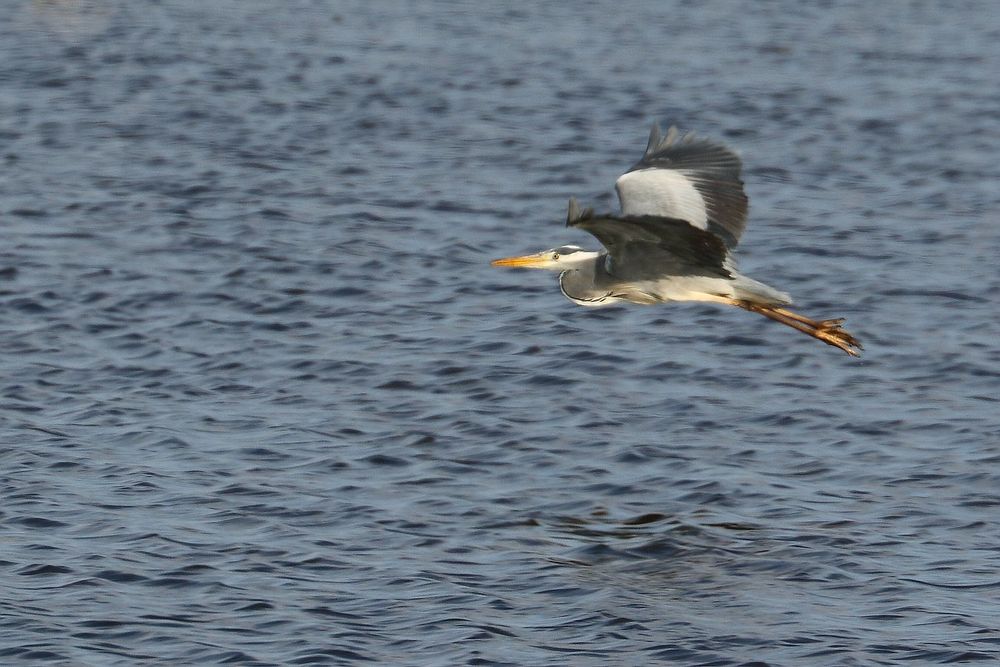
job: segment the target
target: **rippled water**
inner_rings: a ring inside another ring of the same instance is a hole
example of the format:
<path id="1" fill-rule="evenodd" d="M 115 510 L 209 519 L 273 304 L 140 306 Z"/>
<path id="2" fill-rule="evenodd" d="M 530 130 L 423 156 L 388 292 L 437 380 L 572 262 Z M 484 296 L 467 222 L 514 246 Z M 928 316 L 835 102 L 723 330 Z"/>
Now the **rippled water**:
<path id="1" fill-rule="evenodd" d="M 941 664 L 1000 661 L 1000 371 L 998 190 L 1000 19 L 992 3 L 760 3 L 532 4 L 312 2 L 62 2 L 0 3 L 0 402 L 1 662 L 70 664 L 783 665 Z M 743 153 L 753 216 L 742 249 L 744 271 L 793 294 L 806 314 L 844 317 L 867 347 L 860 361 L 749 313 L 702 305 L 586 310 L 564 301 L 551 274 L 491 270 L 492 257 L 593 239 L 561 225 L 569 195 L 608 209 L 613 179 L 639 156 L 656 118 L 727 140 Z"/>

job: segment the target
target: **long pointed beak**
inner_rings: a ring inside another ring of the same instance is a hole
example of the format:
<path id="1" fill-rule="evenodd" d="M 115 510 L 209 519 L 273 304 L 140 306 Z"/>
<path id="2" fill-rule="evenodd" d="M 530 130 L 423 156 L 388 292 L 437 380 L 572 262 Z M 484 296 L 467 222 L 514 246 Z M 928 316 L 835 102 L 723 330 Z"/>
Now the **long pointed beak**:
<path id="1" fill-rule="evenodd" d="M 493 260 L 490 265 L 497 267 L 530 268 L 544 268 L 548 260 L 546 253 L 537 253 L 528 255 L 510 257 Z"/>

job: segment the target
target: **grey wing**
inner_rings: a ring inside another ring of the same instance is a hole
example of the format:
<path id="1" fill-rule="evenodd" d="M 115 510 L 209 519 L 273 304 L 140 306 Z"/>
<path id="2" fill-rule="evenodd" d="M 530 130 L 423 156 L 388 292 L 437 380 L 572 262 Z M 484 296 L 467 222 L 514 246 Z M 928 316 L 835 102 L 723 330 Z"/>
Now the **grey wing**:
<path id="1" fill-rule="evenodd" d="M 682 135 L 672 126 L 663 138 L 658 125 L 653 125 L 644 157 L 616 181 L 616 189 L 624 216 L 658 216 L 684 220 L 699 228 L 717 234 L 730 249 L 736 246 L 746 225 L 748 203 L 741 178 L 741 160 L 732 150 L 722 144 L 695 137 L 691 134 Z"/>
<path id="2" fill-rule="evenodd" d="M 595 216 L 590 208 L 581 211 L 571 199 L 567 225 L 589 232 L 598 239 L 607 250 L 610 260 L 607 270 L 621 280 L 645 280 L 668 276 L 696 276 L 731 277 L 728 249 L 719 236 L 691 225 L 687 221 L 659 216 L 633 216 L 629 217 Z"/>

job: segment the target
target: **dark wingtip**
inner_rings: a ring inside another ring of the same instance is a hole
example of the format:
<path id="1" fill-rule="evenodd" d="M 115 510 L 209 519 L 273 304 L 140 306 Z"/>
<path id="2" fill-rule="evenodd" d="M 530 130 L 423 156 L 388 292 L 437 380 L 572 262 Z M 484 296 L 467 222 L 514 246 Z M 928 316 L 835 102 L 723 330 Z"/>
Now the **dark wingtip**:
<path id="1" fill-rule="evenodd" d="M 594 217 L 594 210 L 588 207 L 581 209 L 575 198 L 570 198 L 568 205 L 567 219 L 566 226 L 569 227 L 579 222 Z"/>
<path id="2" fill-rule="evenodd" d="M 648 156 L 656 153 L 676 143 L 692 143 L 696 138 L 695 132 L 687 132 L 683 133 L 674 125 L 670 125 L 667 130 L 666 134 L 663 134 L 660 124 L 655 121 L 651 129 L 645 153 Z"/>
<path id="3" fill-rule="evenodd" d="M 570 198 L 568 204 L 568 208 L 566 224 L 567 226 L 571 226 L 580 216 L 580 212 L 579 205 L 575 198 Z"/>
<path id="4" fill-rule="evenodd" d="M 661 143 L 661 129 L 658 121 L 654 121 L 650 131 L 649 137 L 645 153 L 648 155 L 655 151 Z"/>

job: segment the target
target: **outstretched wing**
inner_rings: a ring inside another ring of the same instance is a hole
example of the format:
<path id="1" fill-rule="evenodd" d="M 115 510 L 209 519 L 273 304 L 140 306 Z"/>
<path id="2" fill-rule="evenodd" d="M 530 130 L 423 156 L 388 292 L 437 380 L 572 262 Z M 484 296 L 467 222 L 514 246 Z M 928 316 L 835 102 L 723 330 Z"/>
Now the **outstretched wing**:
<path id="1" fill-rule="evenodd" d="M 611 261 L 606 270 L 621 280 L 648 280 L 669 276 L 707 276 L 732 278 L 728 263 L 728 250 L 722 239 L 713 233 L 696 227 L 683 220 L 661 216 L 645 215 L 622 217 L 597 215 L 589 208 L 581 210 L 574 199 L 570 199 L 567 226 L 584 230 L 596 237 L 607 250 Z"/>
<path id="2" fill-rule="evenodd" d="M 658 216 L 686 221 L 697 228 L 716 234 L 730 248 L 735 247 L 745 227 L 748 203 L 740 177 L 741 161 L 735 153 L 724 145 L 689 134 L 681 135 L 674 126 L 662 138 L 659 126 L 654 123 L 643 158 L 616 181 L 616 189 L 624 216 Z"/>

